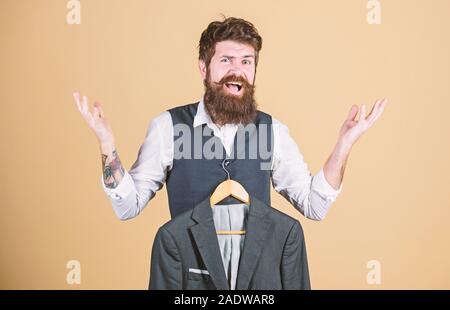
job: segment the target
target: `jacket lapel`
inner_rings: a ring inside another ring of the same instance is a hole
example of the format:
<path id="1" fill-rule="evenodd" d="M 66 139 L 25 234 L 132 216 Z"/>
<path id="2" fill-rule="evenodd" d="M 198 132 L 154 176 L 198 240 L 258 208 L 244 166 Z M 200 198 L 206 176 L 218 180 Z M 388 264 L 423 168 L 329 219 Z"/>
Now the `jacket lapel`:
<path id="1" fill-rule="evenodd" d="M 263 203 L 253 197 L 251 197 L 244 244 L 240 259 L 236 286 L 236 290 L 247 290 L 251 279 L 253 275 L 263 248 L 265 240 L 272 224 L 272 221 L 266 217 L 270 207 L 267 206 Z"/>
<path id="2" fill-rule="evenodd" d="M 208 197 L 194 208 L 192 215 L 192 219 L 198 223 L 189 228 L 195 241 L 198 250 L 214 284 L 218 290 L 230 290 L 223 265 L 222 259 L 218 242 L 210 205 Z"/>

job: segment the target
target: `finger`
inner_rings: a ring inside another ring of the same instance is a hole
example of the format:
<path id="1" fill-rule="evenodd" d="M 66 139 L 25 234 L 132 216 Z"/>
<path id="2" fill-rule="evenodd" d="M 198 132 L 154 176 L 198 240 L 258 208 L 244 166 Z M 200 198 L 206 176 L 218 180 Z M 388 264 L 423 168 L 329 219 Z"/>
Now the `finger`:
<path id="1" fill-rule="evenodd" d="M 365 121 L 366 115 L 366 108 L 365 104 L 362 104 L 361 109 L 360 107 L 360 112 L 359 116 L 358 123 L 361 123 L 364 119 Z"/>
<path id="2" fill-rule="evenodd" d="M 358 107 L 356 105 L 352 105 L 352 106 L 347 117 L 347 120 L 345 121 L 353 121 L 355 118 L 358 112 Z"/>
<path id="3" fill-rule="evenodd" d="M 86 96 L 83 96 L 82 109 L 82 110 L 84 114 L 88 113 L 88 100 Z"/>
<path id="4" fill-rule="evenodd" d="M 368 117 L 372 116 L 371 115 L 375 114 L 379 107 L 379 103 L 380 104 L 382 100 L 379 99 L 378 98 L 372 107 L 371 111 L 370 112 L 367 116 Z"/>
<path id="5" fill-rule="evenodd" d="M 378 99 L 373 106 L 371 112 L 368 114 L 367 119 L 367 120 L 369 123 L 373 121 L 373 120 L 376 116 L 378 113 L 382 100 Z"/>
<path id="6" fill-rule="evenodd" d="M 372 126 L 375 121 L 380 117 L 383 112 L 384 109 L 387 102 L 387 99 L 380 100 L 378 107 L 374 116 L 370 119 L 369 126 Z"/>
<path id="7" fill-rule="evenodd" d="M 83 96 L 83 104 L 82 102 L 83 115 L 85 119 L 88 123 L 93 130 L 95 122 L 93 115 L 90 113 L 88 105 L 88 98 L 85 96 Z"/>
<path id="8" fill-rule="evenodd" d="M 386 98 L 385 98 L 381 101 L 380 106 L 384 109 L 388 103 L 388 99 Z"/>
<path id="9" fill-rule="evenodd" d="M 99 102 L 95 102 L 94 105 L 97 109 L 99 113 L 99 117 L 103 118 L 104 117 L 104 113 L 102 108 Z"/>
<path id="10" fill-rule="evenodd" d="M 93 118 L 96 120 L 100 118 L 100 113 L 98 107 L 94 105 L 93 112 Z"/>
<path id="11" fill-rule="evenodd" d="M 384 110 L 387 103 L 387 99 L 385 99 L 380 103 L 380 107 L 376 116 L 373 121 L 373 123 L 381 116 Z"/>
<path id="12" fill-rule="evenodd" d="M 79 109 L 80 112 L 82 112 L 80 101 L 80 96 L 79 92 L 74 92 L 73 95 L 75 101 L 78 109 Z"/>

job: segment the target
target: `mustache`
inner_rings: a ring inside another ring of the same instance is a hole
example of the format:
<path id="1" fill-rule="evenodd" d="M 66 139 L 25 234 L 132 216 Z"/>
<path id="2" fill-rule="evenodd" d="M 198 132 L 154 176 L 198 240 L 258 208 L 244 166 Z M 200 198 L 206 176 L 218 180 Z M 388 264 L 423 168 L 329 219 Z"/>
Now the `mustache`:
<path id="1" fill-rule="evenodd" d="M 227 75 L 229 76 L 225 76 L 218 82 L 213 82 L 218 86 L 222 86 L 227 83 L 234 82 L 241 83 L 244 88 L 251 88 L 252 86 L 243 76 L 231 75 Z"/>

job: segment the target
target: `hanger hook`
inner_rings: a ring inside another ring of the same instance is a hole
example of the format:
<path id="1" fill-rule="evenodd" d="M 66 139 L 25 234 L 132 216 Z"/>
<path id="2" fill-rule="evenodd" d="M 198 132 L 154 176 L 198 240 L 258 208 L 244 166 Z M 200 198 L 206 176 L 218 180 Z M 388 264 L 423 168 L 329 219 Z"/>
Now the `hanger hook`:
<path id="1" fill-rule="evenodd" d="M 228 179 L 230 179 L 230 175 L 229 171 L 225 168 L 225 162 L 227 162 L 227 160 L 223 160 L 225 161 L 222 161 L 222 167 L 225 171 L 227 174 Z"/>

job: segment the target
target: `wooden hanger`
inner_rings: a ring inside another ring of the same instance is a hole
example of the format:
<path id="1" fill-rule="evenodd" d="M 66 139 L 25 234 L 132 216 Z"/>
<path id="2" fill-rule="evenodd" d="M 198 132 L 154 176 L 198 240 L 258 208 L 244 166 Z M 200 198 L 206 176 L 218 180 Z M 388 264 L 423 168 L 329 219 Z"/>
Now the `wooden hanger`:
<path id="1" fill-rule="evenodd" d="M 230 196 L 234 198 L 239 200 L 248 205 L 250 204 L 250 197 L 248 193 L 245 189 L 240 183 L 236 181 L 231 179 L 229 173 L 226 169 L 224 165 L 225 161 L 222 162 L 222 167 L 225 171 L 227 173 L 228 179 L 219 184 L 211 195 L 210 200 L 211 207 L 212 207 L 224 199 Z M 240 231 L 216 231 L 217 235 L 236 235 L 234 234 L 242 235 L 246 233 L 245 229 Z"/>

